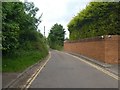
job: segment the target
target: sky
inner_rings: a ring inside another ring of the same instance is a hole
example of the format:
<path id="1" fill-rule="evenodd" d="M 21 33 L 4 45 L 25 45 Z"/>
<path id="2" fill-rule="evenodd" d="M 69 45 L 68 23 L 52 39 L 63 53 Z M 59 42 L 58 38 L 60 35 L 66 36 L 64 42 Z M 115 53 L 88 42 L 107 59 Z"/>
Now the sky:
<path id="1" fill-rule="evenodd" d="M 65 38 L 68 37 L 69 39 L 69 33 L 67 27 L 67 25 L 74 16 L 86 7 L 86 5 L 92 0 L 23 0 L 21 1 L 34 2 L 35 6 L 39 8 L 39 10 L 37 14 L 37 18 L 38 17 L 43 13 L 42 18 L 41 17 L 42 22 L 40 24 L 38 28 L 39 28 L 41 33 L 44 35 L 44 25 L 45 27 L 45 36 L 47 37 L 49 33 L 52 26 L 57 23 L 62 25 L 66 32 L 65 37 Z"/>

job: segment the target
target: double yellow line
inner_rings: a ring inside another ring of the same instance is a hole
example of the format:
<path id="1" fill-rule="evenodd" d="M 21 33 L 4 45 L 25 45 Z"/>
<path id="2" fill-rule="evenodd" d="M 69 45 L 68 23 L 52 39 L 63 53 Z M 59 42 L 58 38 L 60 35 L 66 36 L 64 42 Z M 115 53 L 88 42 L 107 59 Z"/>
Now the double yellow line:
<path id="1" fill-rule="evenodd" d="M 49 51 L 49 56 L 45 63 L 41 66 L 43 67 L 40 66 L 34 74 L 28 79 L 26 84 L 24 85 L 23 89 L 25 89 L 25 90 L 29 88 L 32 83 L 41 71 L 47 63 L 51 57 L 51 53 Z"/>
<path id="2" fill-rule="evenodd" d="M 117 80 L 119 80 L 119 77 L 116 75 L 104 69 L 103 68 L 96 65 L 88 61 L 82 59 L 76 56 L 66 53 L 58 51 L 57 52 L 63 53 L 78 59 L 79 60 L 87 64 L 88 64 L 93 67 L 100 71 L 101 71 L 106 74 Z M 41 66 L 43 67 L 40 66 L 38 70 L 37 68 L 37 70 L 31 77 L 27 82 L 25 86 L 24 84 L 24 89 L 28 89 L 32 83 L 41 71 L 47 63 L 51 57 L 51 53 L 49 51 L 49 57 L 46 62 Z"/>

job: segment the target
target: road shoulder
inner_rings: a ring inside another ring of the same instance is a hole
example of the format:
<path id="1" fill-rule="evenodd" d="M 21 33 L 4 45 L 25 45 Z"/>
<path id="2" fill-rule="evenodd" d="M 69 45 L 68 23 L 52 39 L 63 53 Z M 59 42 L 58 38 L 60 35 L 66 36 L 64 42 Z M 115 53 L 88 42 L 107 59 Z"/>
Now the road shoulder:
<path id="1" fill-rule="evenodd" d="M 43 61 L 38 62 L 35 64 L 29 67 L 25 70 L 23 72 L 11 73 L 2 73 L 2 81 L 5 83 L 2 83 L 2 87 L 5 88 L 23 88 L 26 83 L 27 82 L 29 78 L 31 78 L 32 75 L 36 72 L 39 67 L 43 67 L 42 66 L 46 61 L 49 57 L 50 56 L 50 52 L 47 57 L 42 60 Z"/>
<path id="2" fill-rule="evenodd" d="M 62 51 L 64 52 L 78 57 L 83 59 L 96 65 L 101 67 L 110 72 L 118 76 L 119 75 L 118 68 L 119 65 L 115 64 L 110 64 L 104 63 L 94 59 L 90 58 L 86 56 L 74 53 L 70 52 L 68 52 Z"/>

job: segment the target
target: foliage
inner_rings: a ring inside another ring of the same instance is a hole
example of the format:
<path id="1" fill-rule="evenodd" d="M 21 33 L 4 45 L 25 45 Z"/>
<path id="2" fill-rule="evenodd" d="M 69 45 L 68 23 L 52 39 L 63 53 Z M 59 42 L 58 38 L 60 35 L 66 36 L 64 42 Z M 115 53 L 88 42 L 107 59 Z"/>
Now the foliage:
<path id="1" fill-rule="evenodd" d="M 2 13 L 3 11 L 2 16 L 3 16 L 2 21 L 2 28 L 3 36 L 2 34 L 3 42 L 3 55 L 5 55 L 9 54 L 14 53 L 16 49 L 23 48 L 21 49 L 28 48 L 34 48 L 34 46 L 32 46 L 32 42 L 40 42 L 41 44 L 44 43 L 42 39 L 43 39 L 43 36 L 39 33 L 37 31 L 37 24 L 41 22 L 40 18 L 41 16 L 37 19 L 36 17 L 35 17 L 38 10 L 40 10 L 36 7 L 35 7 L 33 3 L 24 3 L 24 4 L 20 2 L 3 2 L 2 7 Z M 28 43 L 29 41 L 29 45 Z M 42 45 L 41 47 L 43 47 Z M 26 45 L 28 46 L 25 46 Z"/>
<path id="2" fill-rule="evenodd" d="M 120 10 L 120 6 L 119 2 L 92 2 L 87 6 L 85 6 L 87 7 L 76 15 L 78 16 L 76 16 L 70 21 L 68 25 L 68 29 L 70 33 L 70 39 L 73 40 L 79 39 L 82 38 L 86 38 L 98 36 L 110 34 L 113 35 L 117 34 L 120 35 L 120 28 L 118 24 L 119 24 L 119 20 L 120 21 L 118 16 L 120 15 L 119 10 Z"/>
<path id="3" fill-rule="evenodd" d="M 16 49 L 18 47 L 19 43 L 18 39 L 19 37 L 19 30 L 20 32 L 19 24 L 12 20 L 16 19 L 15 16 L 19 11 L 19 10 L 21 7 L 19 9 L 15 6 L 18 5 L 22 4 L 20 3 L 16 3 L 18 4 L 13 3 L 9 3 L 5 2 L 7 3 L 2 3 L 2 13 L 3 11 L 2 16 L 2 37 L 3 51 L 3 56 L 5 53 L 9 53 L 14 51 L 14 49 Z M 16 10 L 13 9 L 16 7 Z"/>
<path id="4" fill-rule="evenodd" d="M 65 32 L 63 26 L 60 24 L 56 24 L 58 23 L 54 24 L 55 25 L 51 28 L 48 38 L 48 40 L 50 48 L 55 49 L 59 49 L 63 46 L 64 40 L 64 36 Z"/>
<path id="5" fill-rule="evenodd" d="M 20 68 L 20 65 L 22 66 L 22 64 L 26 65 L 25 67 L 29 66 L 29 65 L 33 64 L 32 62 L 36 61 L 46 56 L 48 53 L 47 45 L 46 44 L 45 39 L 42 34 L 37 31 L 38 26 L 41 21 L 41 19 L 40 21 L 42 15 L 41 14 L 39 18 L 36 18 L 36 14 L 39 9 L 38 8 L 34 6 L 34 3 L 30 3 L 14 2 L 3 2 L 2 5 L 2 48 L 3 62 L 3 66 L 8 64 L 12 64 L 4 68 L 3 67 L 3 72 L 5 68 L 6 69 L 5 71 L 10 68 L 13 69 L 12 67 L 18 68 L 21 69 L 23 68 Z M 18 65 L 20 62 L 21 64 L 17 67 L 17 63 Z M 29 60 L 33 60 L 34 61 L 29 61 Z M 16 70 L 18 70 L 17 68 Z M 12 71 L 11 69 L 10 71 Z M 35 52 L 32 52 L 33 51 Z"/>
<path id="6" fill-rule="evenodd" d="M 18 50 L 17 52 L 16 50 L 16 55 L 12 56 L 11 58 L 9 57 L 3 57 L 3 61 L 4 60 L 2 64 L 2 68 L 3 72 L 18 72 L 19 71 L 20 72 L 24 70 L 28 67 L 36 63 L 37 62 L 38 62 L 44 59 L 45 56 L 46 58 L 47 52 L 43 51 L 42 50 L 42 54 L 39 50 L 33 50 L 29 51 L 23 50 Z"/>

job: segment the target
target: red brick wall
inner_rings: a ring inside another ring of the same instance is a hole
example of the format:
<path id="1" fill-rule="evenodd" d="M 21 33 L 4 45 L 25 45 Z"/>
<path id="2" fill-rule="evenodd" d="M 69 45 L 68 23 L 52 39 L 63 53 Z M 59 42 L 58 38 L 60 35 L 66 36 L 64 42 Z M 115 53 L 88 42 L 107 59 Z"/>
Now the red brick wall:
<path id="1" fill-rule="evenodd" d="M 113 38 L 110 38 L 106 37 L 105 40 L 105 61 L 108 63 L 118 63 L 118 43 L 119 39 L 118 41 L 119 37 L 120 36 L 115 36 L 117 35 L 113 36 L 111 37 Z M 119 47 L 120 47 L 120 46 L 119 45 Z"/>
<path id="2" fill-rule="evenodd" d="M 88 57 L 93 58 L 95 59 L 103 62 L 115 64 L 118 63 L 118 57 L 120 57 L 119 53 L 120 51 L 120 36 L 116 35 L 113 36 L 113 34 L 110 39 L 108 36 L 106 36 L 102 39 L 103 38 L 99 37 L 91 39 L 86 39 L 78 41 L 66 42 L 64 44 L 64 50 L 70 52 L 78 53 Z M 119 51 L 118 49 L 119 46 Z"/>

